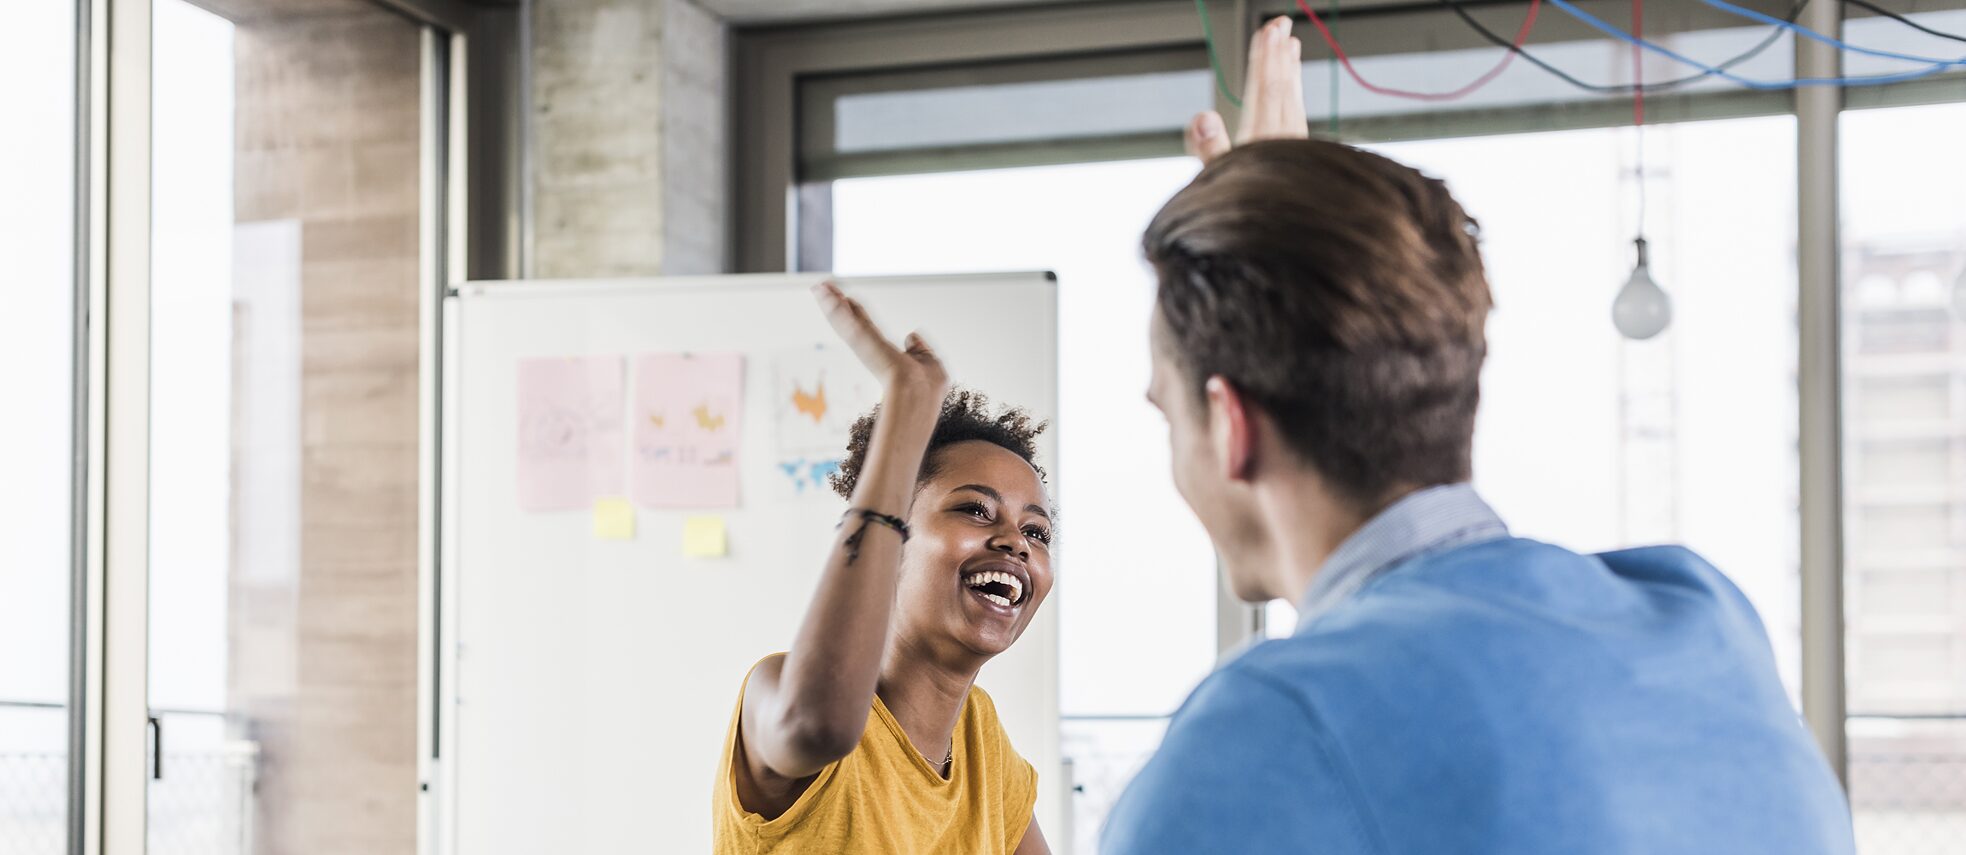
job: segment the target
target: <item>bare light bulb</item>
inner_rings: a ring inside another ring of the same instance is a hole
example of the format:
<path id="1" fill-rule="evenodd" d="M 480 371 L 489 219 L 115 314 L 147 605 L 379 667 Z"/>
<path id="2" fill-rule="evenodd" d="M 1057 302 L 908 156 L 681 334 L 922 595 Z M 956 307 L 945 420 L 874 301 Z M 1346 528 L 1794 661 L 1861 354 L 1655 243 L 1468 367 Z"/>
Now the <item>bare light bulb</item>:
<path id="1" fill-rule="evenodd" d="M 1657 335 L 1669 325 L 1672 315 L 1671 300 L 1650 275 L 1646 240 L 1641 237 L 1635 240 L 1637 251 L 1637 263 L 1630 277 L 1616 297 L 1613 307 L 1613 324 L 1623 336 L 1634 340 L 1647 340 Z"/>

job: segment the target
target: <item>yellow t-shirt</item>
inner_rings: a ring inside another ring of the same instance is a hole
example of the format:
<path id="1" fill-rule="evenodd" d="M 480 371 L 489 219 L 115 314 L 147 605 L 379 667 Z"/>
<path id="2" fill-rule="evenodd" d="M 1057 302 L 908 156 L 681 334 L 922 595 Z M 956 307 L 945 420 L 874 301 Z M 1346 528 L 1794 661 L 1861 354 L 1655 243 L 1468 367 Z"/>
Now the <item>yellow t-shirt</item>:
<path id="1" fill-rule="evenodd" d="M 776 855 L 782 853 L 897 855 L 1009 855 L 1018 846 L 1030 822 L 1036 795 L 1036 770 L 1013 749 L 987 693 L 972 686 L 954 731 L 950 777 L 945 779 L 919 753 L 877 695 L 858 746 L 845 757 L 821 770 L 815 780 L 785 813 L 769 821 L 740 806 L 733 769 L 742 709 L 742 693 L 727 735 L 714 796 L 714 855 Z"/>

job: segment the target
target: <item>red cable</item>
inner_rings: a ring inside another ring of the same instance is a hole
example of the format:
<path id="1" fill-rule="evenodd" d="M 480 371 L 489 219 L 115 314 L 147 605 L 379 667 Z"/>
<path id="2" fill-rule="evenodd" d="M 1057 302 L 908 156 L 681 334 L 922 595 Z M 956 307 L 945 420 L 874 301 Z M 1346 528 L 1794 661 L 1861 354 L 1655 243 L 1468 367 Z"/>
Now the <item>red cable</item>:
<path id="1" fill-rule="evenodd" d="M 1512 49 L 1505 54 L 1497 65 L 1469 84 L 1453 91 L 1440 93 L 1418 92 L 1379 86 L 1364 79 L 1353 66 L 1350 58 L 1341 47 L 1320 16 L 1302 0 L 1296 0 L 1296 4 L 1306 15 L 1351 78 L 1368 91 L 1388 96 L 1425 101 L 1451 101 L 1458 100 L 1488 84 L 1507 68 L 1530 34 L 1540 7 L 1541 0 L 1532 0 L 1524 22 L 1514 39 Z"/>
<path id="2" fill-rule="evenodd" d="M 1632 0 L 1632 34 L 1635 42 L 1632 47 L 1634 83 L 1633 92 L 1634 126 L 1642 126 L 1644 121 L 1643 52 L 1638 41 L 1643 39 L 1643 0 Z"/>

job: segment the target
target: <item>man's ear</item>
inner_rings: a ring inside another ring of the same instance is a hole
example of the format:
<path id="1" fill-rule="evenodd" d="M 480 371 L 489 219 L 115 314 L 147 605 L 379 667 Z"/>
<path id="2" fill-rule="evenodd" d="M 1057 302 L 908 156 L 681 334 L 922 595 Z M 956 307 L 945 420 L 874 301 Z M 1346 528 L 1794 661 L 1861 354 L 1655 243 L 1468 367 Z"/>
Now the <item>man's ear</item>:
<path id="1" fill-rule="evenodd" d="M 1256 446 L 1255 417 L 1245 396 L 1227 379 L 1219 375 L 1208 377 L 1204 387 L 1211 447 L 1222 475 L 1232 481 L 1249 481 L 1254 475 Z"/>

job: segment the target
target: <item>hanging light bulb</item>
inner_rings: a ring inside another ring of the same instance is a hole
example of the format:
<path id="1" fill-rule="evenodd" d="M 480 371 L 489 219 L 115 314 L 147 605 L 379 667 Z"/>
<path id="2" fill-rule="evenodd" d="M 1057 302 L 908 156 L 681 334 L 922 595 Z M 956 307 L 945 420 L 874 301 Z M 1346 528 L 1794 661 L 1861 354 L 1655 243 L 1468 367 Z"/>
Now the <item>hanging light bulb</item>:
<path id="1" fill-rule="evenodd" d="M 1634 160 L 1634 171 L 1638 205 L 1636 248 L 1637 260 L 1631 275 L 1616 297 L 1612 309 L 1614 325 L 1624 337 L 1634 340 L 1650 339 L 1666 329 L 1671 320 L 1671 300 L 1650 275 L 1647 242 L 1643 236 L 1646 223 L 1645 130 L 1644 112 L 1645 100 L 1643 55 L 1638 42 L 1633 42 L 1633 125 L 1635 132 L 1636 156 Z M 1642 39 L 1642 0 L 1632 0 L 1632 34 Z"/>
<path id="2" fill-rule="evenodd" d="M 1637 263 L 1630 277 L 1616 297 L 1613 307 L 1613 321 L 1619 332 L 1630 340 L 1645 340 L 1656 336 L 1670 324 L 1672 313 L 1671 300 L 1650 275 L 1647 242 L 1642 236 L 1635 240 L 1637 251 Z"/>

